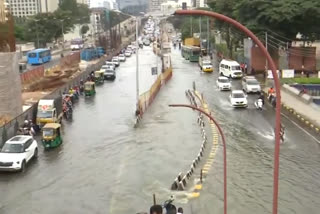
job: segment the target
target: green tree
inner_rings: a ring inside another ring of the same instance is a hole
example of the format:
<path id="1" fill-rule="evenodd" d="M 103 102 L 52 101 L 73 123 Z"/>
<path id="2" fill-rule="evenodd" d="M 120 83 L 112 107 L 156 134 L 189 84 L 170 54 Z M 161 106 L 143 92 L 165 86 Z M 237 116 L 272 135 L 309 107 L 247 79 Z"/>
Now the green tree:
<path id="1" fill-rule="evenodd" d="M 257 33 L 267 31 L 268 29 L 290 39 L 294 40 L 299 32 L 307 40 L 313 40 L 319 38 L 320 32 L 320 25 L 318 24 L 320 21 L 320 0 L 274 0 L 270 1 L 260 0 L 239 0 L 234 7 L 234 14 L 241 23 L 245 24 L 250 29 Z"/>
<path id="2" fill-rule="evenodd" d="M 233 54 L 234 50 L 238 47 L 239 42 L 242 40 L 244 35 L 242 37 L 241 33 L 236 33 L 236 31 L 228 24 L 219 20 L 215 20 L 215 26 L 219 29 L 222 36 L 226 43 L 227 47 L 228 53 L 227 52 L 228 57 L 233 58 Z M 235 5 L 238 0 L 217 0 L 214 2 L 209 4 L 209 5 L 214 12 L 220 13 L 229 17 L 235 19 L 234 9 Z"/>
<path id="3" fill-rule="evenodd" d="M 24 41 L 25 39 L 24 32 L 25 28 L 24 25 L 20 24 L 15 24 L 14 31 L 15 29 L 15 37 L 18 41 L 21 40 L 19 41 Z"/>
<path id="4" fill-rule="evenodd" d="M 63 11 L 69 11 L 70 13 L 70 17 L 72 20 L 74 24 L 80 24 L 89 23 L 90 21 L 90 11 L 88 7 L 88 5 L 83 4 L 79 4 L 75 1 L 77 0 L 62 0 L 61 4 L 59 5 L 59 9 Z"/>
<path id="5" fill-rule="evenodd" d="M 81 33 L 82 35 L 86 34 L 89 30 L 89 26 L 87 25 L 83 25 L 81 28 Z"/>

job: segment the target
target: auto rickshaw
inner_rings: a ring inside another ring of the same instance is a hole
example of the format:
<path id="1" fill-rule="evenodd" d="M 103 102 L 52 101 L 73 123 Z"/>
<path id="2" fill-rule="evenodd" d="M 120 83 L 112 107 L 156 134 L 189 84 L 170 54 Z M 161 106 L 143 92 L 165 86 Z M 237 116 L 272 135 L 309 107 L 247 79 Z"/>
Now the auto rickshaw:
<path id="1" fill-rule="evenodd" d="M 104 83 L 104 71 L 100 70 L 99 71 L 95 71 L 94 76 L 95 74 L 95 82 L 96 84 L 100 84 Z"/>
<path id="2" fill-rule="evenodd" d="M 47 123 L 43 128 L 42 140 L 43 146 L 47 149 L 58 147 L 62 142 L 61 134 L 60 130 L 61 126 L 59 123 Z"/>
<path id="3" fill-rule="evenodd" d="M 84 85 L 85 95 L 87 96 L 91 96 L 95 94 L 96 93 L 95 88 L 95 83 L 90 81 L 86 82 Z"/>

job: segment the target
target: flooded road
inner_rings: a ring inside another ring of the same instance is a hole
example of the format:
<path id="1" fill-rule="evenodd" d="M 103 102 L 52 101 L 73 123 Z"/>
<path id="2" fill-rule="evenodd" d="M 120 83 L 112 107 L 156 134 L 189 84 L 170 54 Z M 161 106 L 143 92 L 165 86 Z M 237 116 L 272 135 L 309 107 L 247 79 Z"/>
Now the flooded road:
<path id="1" fill-rule="evenodd" d="M 201 74 L 196 64 L 186 62 L 181 58 L 178 50 L 173 50 L 173 77 L 159 93 L 152 106 L 147 110 L 139 127 L 134 130 L 135 90 L 135 54 L 117 69 L 117 79 L 113 82 L 106 82 L 101 86 L 97 86 L 97 94 L 93 97 L 79 100 L 74 109 L 74 118 L 72 122 L 63 121 L 63 143 L 60 148 L 47 152 L 40 151 L 39 159 L 28 166 L 25 174 L 0 173 L 0 214 L 28 213 L 37 214 L 73 213 L 124 214 L 148 211 L 152 201 L 152 194 L 156 193 L 159 204 L 173 194 L 169 189 L 173 180 L 179 172 L 188 170 L 191 162 L 198 153 L 202 140 L 196 120 L 196 113 L 185 109 L 170 109 L 167 104 L 178 103 L 188 103 L 183 92 L 192 87 L 192 81 L 196 82 L 198 91 L 202 92 L 215 116 L 221 123 L 227 138 L 228 150 L 228 181 L 229 213 L 271 213 L 272 201 L 273 151 L 273 132 L 274 110 L 268 107 L 264 112 L 257 112 L 253 107 L 254 95 L 250 95 L 249 109 L 245 110 L 235 110 L 229 106 L 227 98 L 230 92 L 218 92 L 215 87 L 216 74 Z M 320 208 L 319 196 L 320 192 L 320 161 L 319 157 L 320 151 L 318 143 L 289 121 L 285 119 L 287 142 L 281 146 L 280 170 L 279 213 L 303 213 L 316 214 Z M 189 213 L 223 213 L 222 172 L 222 151 L 220 147 L 205 182 L 199 198 L 188 201 L 179 201 Z M 152 67 L 156 56 L 150 54 L 151 47 L 142 49 L 143 64 L 149 62 Z M 233 80 L 233 87 L 240 87 L 240 81 Z"/>

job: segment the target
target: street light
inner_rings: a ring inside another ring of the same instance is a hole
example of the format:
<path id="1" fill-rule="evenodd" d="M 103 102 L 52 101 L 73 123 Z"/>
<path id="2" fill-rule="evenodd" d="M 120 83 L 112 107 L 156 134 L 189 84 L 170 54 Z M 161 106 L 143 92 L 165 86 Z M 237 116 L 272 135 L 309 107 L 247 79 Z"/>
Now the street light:
<path id="1" fill-rule="evenodd" d="M 274 83 L 276 91 L 276 109 L 275 132 L 275 140 L 274 163 L 274 170 L 273 191 L 273 214 L 278 214 L 278 197 L 279 175 L 279 166 L 280 144 L 280 136 L 281 114 L 281 105 L 280 82 L 276 71 L 276 67 L 274 62 L 267 50 L 261 41 L 248 29 L 240 23 L 235 20 L 221 14 L 213 12 L 200 10 L 177 10 L 174 15 L 200 15 L 209 16 L 220 20 L 228 23 L 232 25 L 243 32 L 254 41 L 254 42 L 260 49 L 268 61 L 268 65 L 271 69 L 273 76 Z M 227 207 L 225 207 L 225 214 L 226 214 Z"/>

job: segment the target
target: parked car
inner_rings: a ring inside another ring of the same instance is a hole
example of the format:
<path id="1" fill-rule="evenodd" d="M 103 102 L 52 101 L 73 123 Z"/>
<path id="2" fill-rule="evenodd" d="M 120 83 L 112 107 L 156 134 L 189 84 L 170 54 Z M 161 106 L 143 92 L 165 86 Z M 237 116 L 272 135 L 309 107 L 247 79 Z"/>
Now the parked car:
<path id="1" fill-rule="evenodd" d="M 104 69 L 104 79 L 107 80 L 115 80 L 116 76 L 116 72 L 115 71 L 110 69 L 106 69 L 105 71 Z"/>
<path id="2" fill-rule="evenodd" d="M 246 77 L 242 79 L 242 86 L 243 90 L 247 93 L 257 93 L 261 92 L 261 88 L 260 84 L 256 79 L 254 76 L 246 76 Z"/>
<path id="3" fill-rule="evenodd" d="M 126 60 L 126 58 L 125 54 L 119 54 L 119 58 L 120 62 L 125 62 Z"/>
<path id="4" fill-rule="evenodd" d="M 233 90 L 230 95 L 229 97 L 231 105 L 234 107 L 246 107 L 248 106 L 247 95 L 241 90 Z"/>
<path id="5" fill-rule="evenodd" d="M 231 90 L 231 80 L 230 82 L 229 78 L 222 76 L 220 76 L 216 81 L 217 86 L 220 91 L 225 90 Z"/>
<path id="6" fill-rule="evenodd" d="M 21 135 L 17 135 L 6 141 L 2 148 L 0 152 L 0 170 L 3 171 L 24 171 L 27 163 L 33 158 L 37 158 L 38 156 L 38 148 L 37 141 L 31 136 Z"/>
<path id="7" fill-rule="evenodd" d="M 114 71 L 116 67 L 115 62 L 107 61 L 105 62 L 107 63 L 103 66 L 101 67 L 104 68 L 102 67 L 107 68 L 108 65 L 108 67 L 112 67 L 112 68 Z"/>
<path id="8" fill-rule="evenodd" d="M 132 54 L 133 53 L 129 50 L 126 50 L 125 55 L 126 57 L 130 57 Z"/>
<path id="9" fill-rule="evenodd" d="M 120 64 L 120 61 L 118 57 L 117 58 L 116 56 L 112 58 L 112 63 L 113 61 L 115 65 L 117 68 Z"/>

